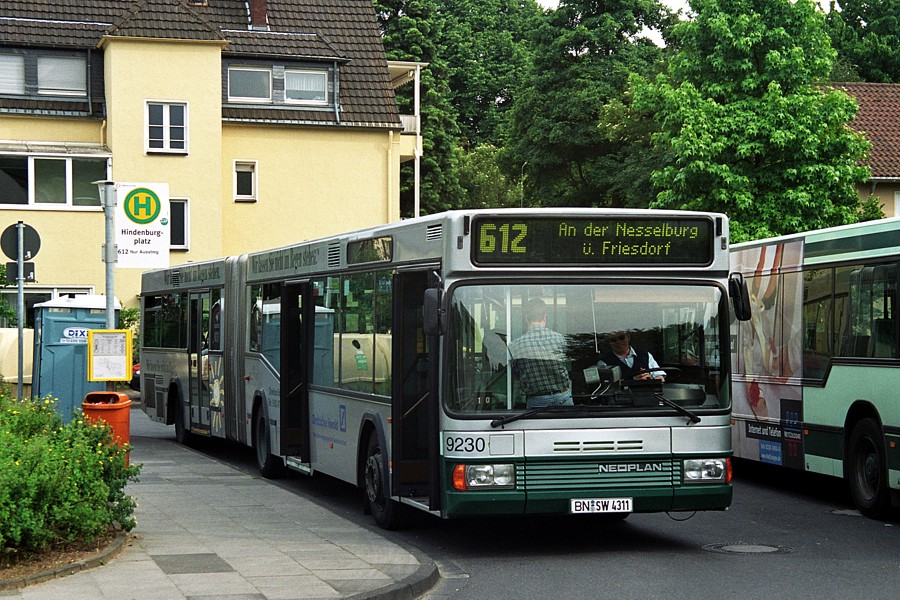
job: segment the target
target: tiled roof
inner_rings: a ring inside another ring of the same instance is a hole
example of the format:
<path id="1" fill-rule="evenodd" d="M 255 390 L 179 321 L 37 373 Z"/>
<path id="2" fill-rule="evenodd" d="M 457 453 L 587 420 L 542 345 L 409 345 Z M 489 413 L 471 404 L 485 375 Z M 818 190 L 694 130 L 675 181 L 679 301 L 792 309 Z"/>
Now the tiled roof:
<path id="1" fill-rule="evenodd" d="M 856 118 L 850 124 L 853 129 L 865 133 L 867 138 L 872 144 L 868 165 L 871 169 L 872 177 L 882 177 L 893 178 L 900 177 L 900 84 L 864 83 L 834 83 L 833 87 L 840 89 L 857 100 L 859 108 Z"/>
<path id="2" fill-rule="evenodd" d="M 228 41 L 226 53 L 245 54 L 262 54 L 304 59 L 335 60 L 346 62 L 346 58 L 331 44 L 317 33 L 291 33 L 232 30 L 228 29 L 221 32 Z"/>
<path id="3" fill-rule="evenodd" d="M 285 59 L 337 62 L 340 67 L 340 117 L 332 111 L 316 111 L 293 107 L 263 110 L 247 107 L 223 107 L 223 119 L 273 122 L 335 124 L 370 127 L 400 127 L 398 111 L 389 79 L 385 57 L 372 0 L 267 0 L 268 32 L 250 28 L 247 0 L 208 0 L 207 4 L 182 0 L 1 0 L 0 5 L 0 45 L 82 48 L 97 48 L 103 35 L 172 39 L 227 41 L 224 54 L 260 58 L 274 56 Z"/>
<path id="4" fill-rule="evenodd" d="M 139 0 L 121 17 L 107 31 L 107 35 L 126 37 L 146 37 L 189 40 L 219 40 L 223 39 L 219 31 L 187 6 L 180 0 Z"/>

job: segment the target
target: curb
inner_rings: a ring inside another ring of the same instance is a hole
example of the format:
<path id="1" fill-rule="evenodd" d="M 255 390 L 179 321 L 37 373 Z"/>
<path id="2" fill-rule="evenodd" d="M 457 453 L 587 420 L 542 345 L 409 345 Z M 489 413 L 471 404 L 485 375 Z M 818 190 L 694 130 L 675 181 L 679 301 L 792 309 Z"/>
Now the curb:
<path id="1" fill-rule="evenodd" d="M 56 567 L 46 571 L 7 581 L 0 581 L 0 591 L 12 590 L 43 582 L 100 566 L 104 565 L 121 551 L 129 537 L 125 532 L 119 532 L 109 544 L 92 557 L 73 563 Z"/>
<path id="2" fill-rule="evenodd" d="M 408 548 L 404 548 L 419 560 L 420 566 L 416 572 L 400 581 L 369 592 L 365 592 L 348 597 L 344 600 L 414 600 L 434 587 L 440 579 L 440 574 L 437 565 L 418 551 L 414 552 Z"/>

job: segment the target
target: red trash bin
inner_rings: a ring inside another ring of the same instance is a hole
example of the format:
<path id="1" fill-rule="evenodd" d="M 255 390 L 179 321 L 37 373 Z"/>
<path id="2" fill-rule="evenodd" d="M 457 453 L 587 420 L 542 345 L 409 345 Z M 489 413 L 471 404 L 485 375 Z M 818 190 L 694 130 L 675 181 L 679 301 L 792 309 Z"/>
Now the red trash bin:
<path id="1" fill-rule="evenodd" d="M 111 427 L 114 439 L 119 446 L 130 443 L 130 409 L 132 402 L 127 394 L 107 391 L 96 391 L 87 393 L 82 404 L 82 409 L 86 420 L 104 421 Z M 126 466 L 129 465 L 129 457 L 126 453 Z"/>

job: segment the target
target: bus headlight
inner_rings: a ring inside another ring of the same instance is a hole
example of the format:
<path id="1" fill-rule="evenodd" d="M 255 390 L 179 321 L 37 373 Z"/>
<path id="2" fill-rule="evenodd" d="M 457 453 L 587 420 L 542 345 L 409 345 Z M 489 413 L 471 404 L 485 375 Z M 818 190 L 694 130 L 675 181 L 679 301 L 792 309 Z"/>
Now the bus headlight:
<path id="1" fill-rule="evenodd" d="M 452 480 L 454 489 L 461 491 L 476 488 L 509 489 L 515 486 L 515 468 L 513 464 L 478 464 L 476 465 L 458 465 L 454 467 Z"/>
<path id="2" fill-rule="evenodd" d="M 712 458 L 710 459 L 688 459 L 683 462 L 683 483 L 730 483 L 732 473 L 730 459 L 724 458 Z"/>

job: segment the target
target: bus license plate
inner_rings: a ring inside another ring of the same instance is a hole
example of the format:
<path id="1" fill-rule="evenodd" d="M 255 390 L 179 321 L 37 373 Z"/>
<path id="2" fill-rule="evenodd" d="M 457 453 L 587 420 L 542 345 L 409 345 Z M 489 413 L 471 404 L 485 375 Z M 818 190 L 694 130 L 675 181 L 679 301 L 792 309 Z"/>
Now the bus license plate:
<path id="1" fill-rule="evenodd" d="M 601 498 L 597 499 L 570 499 L 570 510 L 571 514 L 608 513 L 628 513 L 632 512 L 632 498 Z"/>

